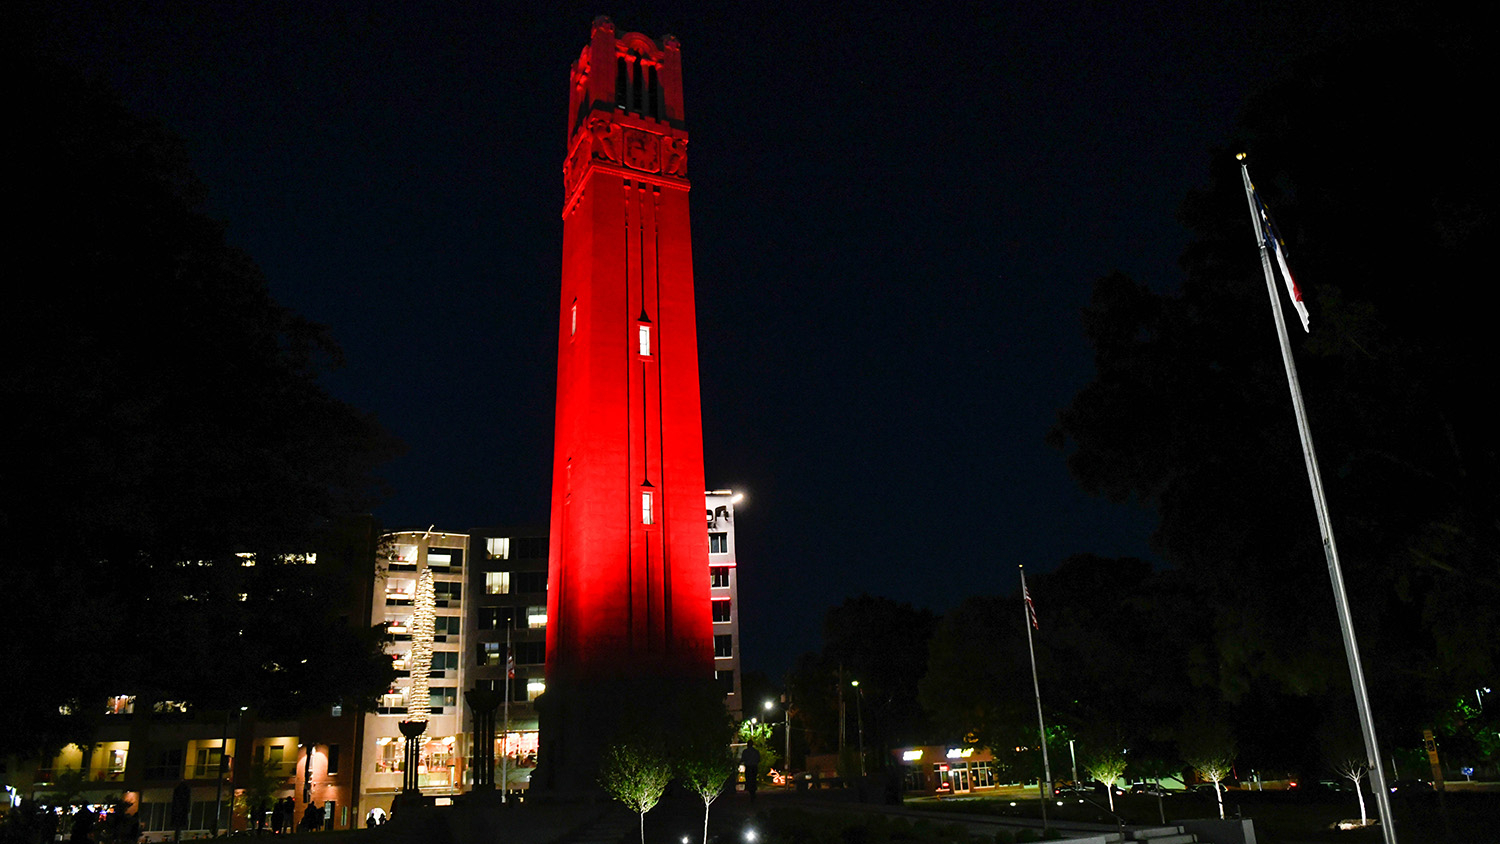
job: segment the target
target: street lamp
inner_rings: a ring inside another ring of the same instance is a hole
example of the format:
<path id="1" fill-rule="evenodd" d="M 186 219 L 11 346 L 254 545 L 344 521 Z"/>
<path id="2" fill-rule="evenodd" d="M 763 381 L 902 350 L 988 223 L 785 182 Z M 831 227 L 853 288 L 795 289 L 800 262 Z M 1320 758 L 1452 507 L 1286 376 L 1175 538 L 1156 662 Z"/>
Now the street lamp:
<path id="1" fill-rule="evenodd" d="M 783 769 L 787 783 L 790 784 L 791 757 L 790 748 L 790 708 L 787 695 L 781 695 L 784 714 L 784 748 Z M 769 712 L 775 708 L 775 701 L 767 700 L 764 703 L 764 709 Z"/>
<path id="2" fill-rule="evenodd" d="M 859 680 L 852 680 L 851 685 L 856 689 L 856 698 L 860 763 L 860 774 L 862 778 L 866 775 L 865 762 L 865 753 L 863 739 L 862 706 L 862 691 Z"/>

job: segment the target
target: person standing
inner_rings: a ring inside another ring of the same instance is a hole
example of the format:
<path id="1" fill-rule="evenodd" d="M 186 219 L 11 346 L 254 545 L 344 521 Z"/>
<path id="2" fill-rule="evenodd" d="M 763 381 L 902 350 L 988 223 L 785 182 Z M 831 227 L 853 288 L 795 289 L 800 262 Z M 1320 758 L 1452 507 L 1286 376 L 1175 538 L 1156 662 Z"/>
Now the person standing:
<path id="1" fill-rule="evenodd" d="M 753 744 L 747 744 L 741 756 L 741 761 L 744 768 L 745 782 L 745 790 L 753 804 L 758 786 L 759 766 L 762 757 Z"/>

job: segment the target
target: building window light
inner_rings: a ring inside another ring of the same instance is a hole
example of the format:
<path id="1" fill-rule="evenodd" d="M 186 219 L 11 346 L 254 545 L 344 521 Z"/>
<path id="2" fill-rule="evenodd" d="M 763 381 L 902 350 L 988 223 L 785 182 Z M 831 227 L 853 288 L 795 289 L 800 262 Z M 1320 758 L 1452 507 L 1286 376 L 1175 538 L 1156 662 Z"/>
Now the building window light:
<path id="1" fill-rule="evenodd" d="M 641 356 L 651 356 L 651 346 L 650 325 L 641 325 L 638 327 L 639 335 L 639 350 Z"/>
<path id="2" fill-rule="evenodd" d="M 508 537 L 486 538 L 486 548 L 488 558 L 494 560 L 505 560 L 509 558 L 510 546 L 510 540 Z"/>
<path id="3" fill-rule="evenodd" d="M 642 491 L 642 524 L 649 525 L 654 523 L 653 516 L 653 497 L 651 491 Z"/>
<path id="4" fill-rule="evenodd" d="M 541 680 L 528 680 L 526 684 L 527 701 L 533 701 L 545 691 L 545 682 Z"/>
<path id="5" fill-rule="evenodd" d="M 541 629 L 546 627 L 548 617 L 545 606 L 529 606 L 527 609 L 527 615 L 528 627 L 532 629 Z"/>

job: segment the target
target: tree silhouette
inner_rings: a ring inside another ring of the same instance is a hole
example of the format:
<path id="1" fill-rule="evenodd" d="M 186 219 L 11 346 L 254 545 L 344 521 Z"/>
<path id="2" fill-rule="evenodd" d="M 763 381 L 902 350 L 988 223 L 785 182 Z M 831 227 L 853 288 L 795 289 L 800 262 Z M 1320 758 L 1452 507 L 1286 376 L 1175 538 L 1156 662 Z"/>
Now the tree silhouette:
<path id="1" fill-rule="evenodd" d="M 5 550 L 10 620 L 17 629 L 47 631 L 36 645 L 9 653 L 13 674 L 27 679 L 28 693 L 0 699 L 0 720 L 26 728 L 4 731 L 0 750 L 39 756 L 69 741 L 86 742 L 106 695 L 135 694 L 144 706 L 165 698 L 216 708 L 246 705 L 291 712 L 342 700 L 353 707 L 373 699 L 387 678 L 375 634 L 347 608 L 347 585 L 368 577 L 375 529 L 350 515 L 367 512 L 378 488 L 370 471 L 397 449 L 371 418 L 325 393 L 317 377 L 339 354 L 324 330 L 275 304 L 251 259 L 226 244 L 222 225 L 208 217 L 181 141 L 120 106 L 111 92 L 52 62 L 22 58 L 13 108 L 28 131 L 16 134 L 17 206 L 9 312 L 19 315 L 6 330 L 0 394 L 10 409 L 3 422 L 5 488 L 0 491 L 0 528 L 39 538 Z M 318 566 L 301 556 L 321 551 Z"/>
<path id="2" fill-rule="evenodd" d="M 1455 78 L 1473 78 L 1484 64 L 1472 40 L 1405 31 L 1400 38 L 1342 46 L 1302 62 L 1248 103 L 1234 147 L 1214 152 L 1208 187 L 1186 199 L 1181 215 L 1196 237 L 1184 254 L 1182 288 L 1167 293 L 1117 274 L 1099 280 L 1083 323 L 1095 354 L 1096 376 L 1061 413 L 1051 435 L 1083 488 L 1111 499 L 1144 503 L 1159 516 L 1154 542 L 1165 560 L 1182 571 L 1210 613 L 1201 678 L 1232 704 L 1292 697 L 1316 703 L 1346 696 L 1344 660 L 1319 539 L 1234 153 L 1247 149 L 1256 183 L 1287 239 L 1290 265 L 1310 304 L 1313 332 L 1293 339 L 1363 652 L 1381 656 L 1365 666 L 1383 734 L 1410 738 L 1500 665 L 1500 556 L 1500 438 L 1486 408 L 1493 378 L 1472 365 L 1489 357 L 1487 313 L 1469 306 L 1471 278 L 1488 265 L 1496 220 L 1494 194 L 1477 186 L 1494 182 L 1496 165 Z M 1401 121 L 1382 118 L 1393 101 L 1404 104 Z M 1369 86 L 1372 76 L 1391 80 L 1391 86 Z"/>

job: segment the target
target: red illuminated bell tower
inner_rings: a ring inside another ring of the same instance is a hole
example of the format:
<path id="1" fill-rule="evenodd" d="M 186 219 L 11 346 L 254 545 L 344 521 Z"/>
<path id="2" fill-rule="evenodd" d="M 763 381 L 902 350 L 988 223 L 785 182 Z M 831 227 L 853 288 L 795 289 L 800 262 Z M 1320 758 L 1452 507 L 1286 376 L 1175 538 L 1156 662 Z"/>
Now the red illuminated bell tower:
<path id="1" fill-rule="evenodd" d="M 704 471 L 679 43 L 669 36 L 661 43 L 637 33 L 618 35 L 608 17 L 594 20 L 591 40 L 572 67 L 564 182 L 564 232 L 548 596 L 547 690 L 541 701 L 542 745 L 533 788 L 563 792 L 589 788 L 614 696 L 632 694 L 623 690 L 711 682 L 713 667 L 707 536 L 703 521 Z"/>

